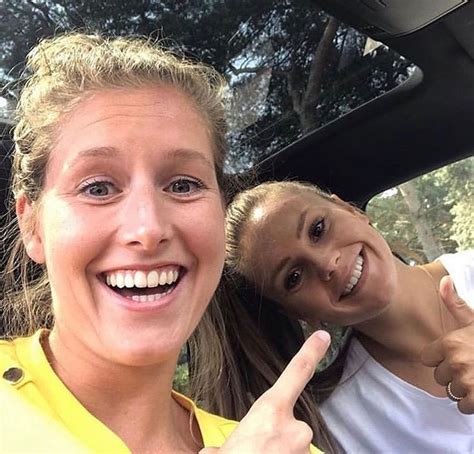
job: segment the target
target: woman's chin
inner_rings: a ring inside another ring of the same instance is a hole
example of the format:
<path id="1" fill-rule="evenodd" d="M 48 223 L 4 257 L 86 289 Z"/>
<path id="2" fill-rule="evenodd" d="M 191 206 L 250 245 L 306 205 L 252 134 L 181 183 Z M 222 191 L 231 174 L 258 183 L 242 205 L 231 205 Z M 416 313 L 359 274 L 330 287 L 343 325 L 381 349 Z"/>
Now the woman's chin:
<path id="1" fill-rule="evenodd" d="M 139 367 L 145 367 L 157 365 L 171 361 L 175 362 L 185 341 L 171 338 L 165 339 L 160 336 L 155 336 L 154 339 L 139 338 L 135 337 L 127 337 L 120 338 L 117 343 L 115 340 L 103 342 L 105 360 L 109 359 L 117 363 L 128 366 Z"/>

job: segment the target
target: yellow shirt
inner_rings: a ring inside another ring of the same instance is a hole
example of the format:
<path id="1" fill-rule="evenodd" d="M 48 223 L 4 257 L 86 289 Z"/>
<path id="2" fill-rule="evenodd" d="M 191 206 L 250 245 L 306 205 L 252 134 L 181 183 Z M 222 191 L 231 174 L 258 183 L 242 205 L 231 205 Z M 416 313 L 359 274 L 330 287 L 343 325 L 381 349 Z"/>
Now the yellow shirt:
<path id="1" fill-rule="evenodd" d="M 27 338 L 19 338 L 12 341 L 0 341 L 0 371 L 2 378 L 0 385 L 0 452 L 91 452 L 130 453 L 129 449 L 119 437 L 100 421 L 87 411 L 56 375 L 49 364 L 41 345 L 40 338 L 42 331 L 38 331 L 35 335 Z M 197 408 L 191 400 L 173 391 L 173 396 L 182 406 L 195 415 L 204 443 L 205 447 L 220 447 L 238 423 L 211 414 Z"/>

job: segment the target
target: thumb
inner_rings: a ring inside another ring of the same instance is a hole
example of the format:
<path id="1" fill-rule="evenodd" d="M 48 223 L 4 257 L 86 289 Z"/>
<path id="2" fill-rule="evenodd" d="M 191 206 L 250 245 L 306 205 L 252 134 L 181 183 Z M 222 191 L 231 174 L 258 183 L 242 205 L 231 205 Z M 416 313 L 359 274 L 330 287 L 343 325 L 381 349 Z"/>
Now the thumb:
<path id="1" fill-rule="evenodd" d="M 474 310 L 470 308 L 468 304 L 457 294 L 450 276 L 444 276 L 440 282 L 440 295 L 446 307 L 459 325 L 458 328 L 464 327 L 474 322 Z"/>
<path id="2" fill-rule="evenodd" d="M 198 454 L 216 454 L 219 452 L 220 448 L 212 447 L 206 447 L 202 449 L 201 449 Z"/>

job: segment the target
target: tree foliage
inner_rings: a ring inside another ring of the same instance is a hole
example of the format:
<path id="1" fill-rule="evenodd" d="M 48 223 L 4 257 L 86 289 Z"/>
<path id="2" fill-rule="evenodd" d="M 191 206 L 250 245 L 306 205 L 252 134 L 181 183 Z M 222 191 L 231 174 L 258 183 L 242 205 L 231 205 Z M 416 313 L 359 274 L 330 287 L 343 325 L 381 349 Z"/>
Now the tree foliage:
<path id="1" fill-rule="evenodd" d="M 386 238 L 394 250 L 403 256 L 417 263 L 424 263 L 434 259 L 439 254 L 474 248 L 474 215 L 473 211 L 474 189 L 474 158 L 468 158 L 422 176 L 409 182 L 416 192 L 419 203 L 417 210 L 410 210 L 403 192 L 403 185 L 385 192 L 371 201 L 366 209 L 374 225 Z M 437 253 L 429 253 L 432 249 L 424 244 L 418 233 L 422 227 L 428 229 L 435 242 Z"/>
<path id="2" fill-rule="evenodd" d="M 4 0 L 0 20 L 0 78 L 3 84 L 20 79 L 26 54 L 39 39 L 69 30 L 98 31 L 112 35 L 140 34 L 163 40 L 171 47 L 214 66 L 228 78 L 231 87 L 229 117 L 231 128 L 229 136 L 230 148 L 228 167 L 232 172 L 247 168 L 260 159 L 290 143 L 305 133 L 326 123 L 396 86 L 408 76 L 409 63 L 383 46 L 363 57 L 366 37 L 319 11 L 310 0 L 291 1 L 287 0 L 179 0 L 137 0 L 126 2 L 120 0 L 84 1 L 68 0 Z M 14 96 L 16 90 L 10 90 L 10 96 Z"/>

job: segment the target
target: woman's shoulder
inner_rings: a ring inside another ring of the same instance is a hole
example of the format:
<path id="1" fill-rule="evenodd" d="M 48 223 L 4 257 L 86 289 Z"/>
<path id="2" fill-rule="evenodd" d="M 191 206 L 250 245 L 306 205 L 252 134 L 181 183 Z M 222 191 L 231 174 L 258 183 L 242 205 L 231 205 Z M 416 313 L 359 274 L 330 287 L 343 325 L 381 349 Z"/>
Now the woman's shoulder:
<path id="1" fill-rule="evenodd" d="M 3 452 L 54 452 L 85 453 L 89 451 L 70 435 L 55 421 L 46 414 L 40 411 L 19 393 L 14 392 L 14 388 L 4 381 L 0 381 L 0 419 L 2 423 L 0 429 L 0 436 L 2 443 Z M 0 357 L 2 357 L 7 342 L 0 341 Z"/>
<path id="2" fill-rule="evenodd" d="M 0 340 L 0 372 L 4 381 L 11 382 L 10 376 L 12 375 L 11 369 L 18 364 L 19 360 L 16 347 L 17 347 L 15 340 Z"/>
<path id="3" fill-rule="evenodd" d="M 11 340 L 0 340 L 0 419 L 2 423 L 0 430 L 0 438 L 7 451 L 24 452 L 89 452 L 79 442 L 71 437 L 69 433 L 54 420 L 49 413 L 38 405 L 39 397 L 28 386 L 23 386 L 31 382 L 30 372 L 28 368 L 28 356 L 35 345 L 39 343 L 39 332 L 30 337 L 18 338 Z"/>
<path id="4" fill-rule="evenodd" d="M 11 340 L 5 339 L 0 340 L 0 372 L 4 381 L 12 383 L 17 375 L 20 373 L 19 370 L 23 370 L 25 366 L 24 361 L 31 351 L 38 344 L 39 346 L 39 339 L 41 332 L 40 331 L 29 337 L 16 338 Z"/>
<path id="5" fill-rule="evenodd" d="M 444 254 L 437 259 L 437 262 L 440 263 L 452 278 L 455 287 L 459 296 L 465 300 L 469 306 L 474 307 L 474 249 L 472 249 L 450 254 Z"/>
<path id="6" fill-rule="evenodd" d="M 460 251 L 453 253 L 444 254 L 437 258 L 436 260 L 442 263 L 447 263 L 454 266 L 458 265 L 465 266 L 470 266 L 474 267 L 474 249 L 470 249 L 466 250 Z"/>

